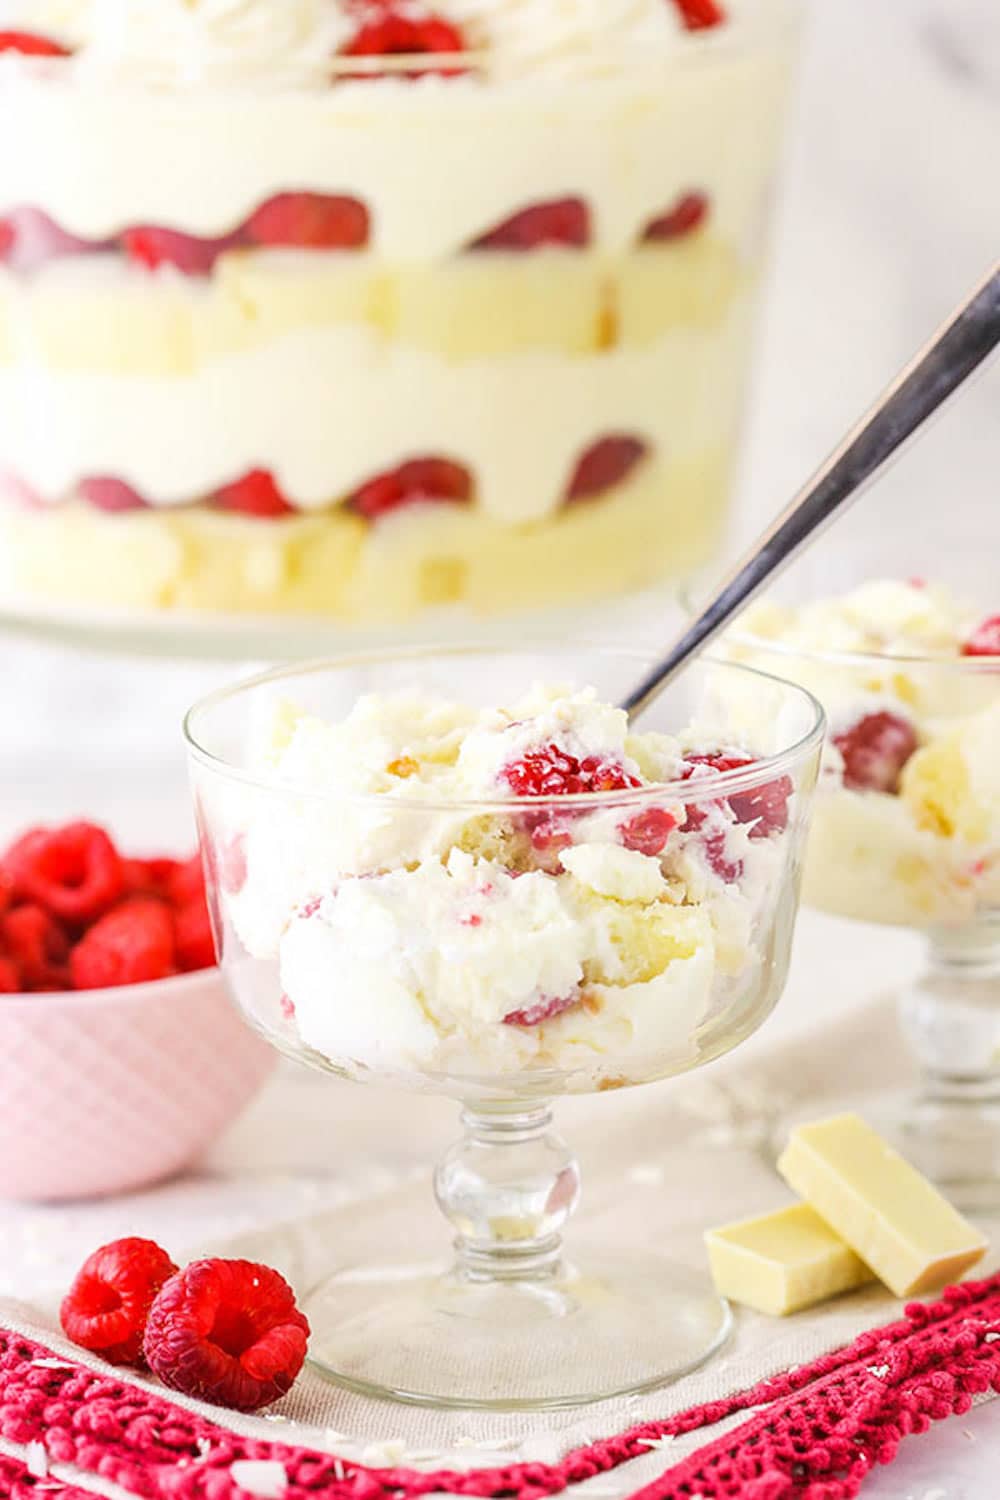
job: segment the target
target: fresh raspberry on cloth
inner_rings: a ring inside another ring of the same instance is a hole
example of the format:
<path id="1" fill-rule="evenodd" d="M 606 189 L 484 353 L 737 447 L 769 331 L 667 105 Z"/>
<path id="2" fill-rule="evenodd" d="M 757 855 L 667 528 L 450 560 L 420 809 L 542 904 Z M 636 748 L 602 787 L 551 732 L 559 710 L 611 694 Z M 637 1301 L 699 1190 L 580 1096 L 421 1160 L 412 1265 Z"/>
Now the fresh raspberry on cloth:
<path id="1" fill-rule="evenodd" d="M 296 1307 L 292 1290 L 278 1273 L 265 1266 L 241 1260 L 206 1259 L 194 1262 L 165 1283 L 149 1313 L 144 1348 L 150 1368 L 166 1385 L 185 1394 L 242 1411 L 253 1411 L 272 1402 L 288 1392 L 304 1362 L 309 1332 L 308 1320 Z"/>
<path id="2" fill-rule="evenodd" d="M 130 1237 L 104 1245 L 90 1255 L 77 1274 L 60 1308 L 60 1323 L 69 1340 L 117 1365 L 143 1365 L 142 1347 L 149 1311 L 158 1292 L 177 1269 L 167 1253 L 152 1240 Z"/>
<path id="3" fill-rule="evenodd" d="M 69 959 L 74 987 L 81 990 L 91 990 L 152 981 L 167 977 L 176 972 L 176 959 L 174 929 L 170 911 L 165 903 L 154 898 L 134 897 L 125 901 L 94 924 L 72 951 Z"/>
<path id="4" fill-rule="evenodd" d="M 2 861 L 3 870 L 11 886 L 14 900 L 38 904 L 62 922 L 81 927 L 102 915 L 117 901 L 124 888 L 122 861 L 108 835 L 101 827 L 85 822 L 76 822 L 57 829 L 36 828 L 21 837 L 7 852 Z"/>

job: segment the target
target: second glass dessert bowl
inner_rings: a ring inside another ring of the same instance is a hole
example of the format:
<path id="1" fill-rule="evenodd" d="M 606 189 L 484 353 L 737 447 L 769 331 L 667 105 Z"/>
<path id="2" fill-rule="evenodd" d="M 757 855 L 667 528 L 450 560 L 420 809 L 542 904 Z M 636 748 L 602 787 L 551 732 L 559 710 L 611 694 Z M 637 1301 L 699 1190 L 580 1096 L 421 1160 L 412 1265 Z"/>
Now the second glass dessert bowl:
<path id="1" fill-rule="evenodd" d="M 733 657 L 802 683 L 823 702 L 830 722 L 830 738 L 810 833 L 804 888 L 805 902 L 837 916 L 913 930 L 926 940 L 926 963 L 920 978 L 897 994 L 901 1031 L 921 1073 L 917 1091 L 900 1097 L 887 1092 L 872 1094 L 857 1105 L 898 1138 L 901 1148 L 968 1209 L 1000 1203 L 1000 714 L 1000 617 L 961 602 L 970 586 L 952 590 L 922 580 L 872 579 L 826 601 L 808 573 L 765 604 L 754 607 L 728 641 Z"/>
<path id="2" fill-rule="evenodd" d="M 797 904 L 800 857 L 824 728 L 821 709 L 802 689 L 742 668 L 712 663 L 691 668 L 633 731 L 613 703 L 651 661 L 627 652 L 553 647 L 509 650 L 463 649 L 359 657 L 277 671 L 215 694 L 191 710 L 187 724 L 197 811 L 223 968 L 245 1018 L 283 1052 L 342 1078 L 441 1093 L 462 1101 L 464 1136 L 437 1167 L 436 1196 L 457 1237 L 450 1271 L 388 1264 L 380 1241 L 358 1269 L 338 1272 L 309 1299 L 312 1362 L 344 1384 L 383 1396 L 442 1405 L 524 1408 L 567 1406 L 655 1386 L 700 1364 L 727 1336 L 729 1313 L 701 1279 L 656 1254 L 613 1250 L 577 1264 L 564 1259 L 561 1234 L 579 1196 L 578 1165 L 551 1125 L 551 1099 L 565 1093 L 595 1093 L 661 1079 L 711 1061 L 747 1037 L 768 1014 L 783 988 Z"/>

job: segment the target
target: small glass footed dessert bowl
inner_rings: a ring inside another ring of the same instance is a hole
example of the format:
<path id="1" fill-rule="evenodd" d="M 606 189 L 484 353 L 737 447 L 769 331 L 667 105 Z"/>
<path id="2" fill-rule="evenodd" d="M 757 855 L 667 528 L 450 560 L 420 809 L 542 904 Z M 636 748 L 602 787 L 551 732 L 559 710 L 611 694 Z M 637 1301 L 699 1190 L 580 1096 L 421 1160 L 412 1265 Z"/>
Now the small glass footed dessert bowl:
<path id="1" fill-rule="evenodd" d="M 578 1166 L 551 1126 L 551 1099 L 564 1093 L 594 1093 L 664 1078 L 712 1060 L 745 1039 L 768 1015 L 783 987 L 798 899 L 800 858 L 823 737 L 823 712 L 807 692 L 737 665 L 694 666 L 631 731 L 624 713 L 609 706 L 652 661 L 639 653 L 575 647 L 475 648 L 363 656 L 278 670 L 206 698 L 189 713 L 187 727 L 196 807 L 222 966 L 245 1018 L 283 1052 L 346 1079 L 441 1093 L 462 1101 L 465 1135 L 437 1167 L 436 1199 L 456 1233 L 456 1264 L 444 1275 L 385 1263 L 381 1241 L 357 1271 L 341 1271 L 310 1299 L 313 1363 L 341 1383 L 383 1396 L 431 1404 L 525 1409 L 574 1405 L 660 1384 L 700 1364 L 727 1336 L 729 1312 L 701 1280 L 656 1255 L 606 1254 L 578 1267 L 562 1259 L 561 1232 L 579 1196 Z"/>
<path id="2" fill-rule="evenodd" d="M 902 1148 L 968 1208 L 1000 1202 L 1000 616 L 962 598 L 960 591 L 922 579 L 874 579 L 826 598 L 803 576 L 798 585 L 750 608 L 727 640 L 731 657 L 802 683 L 823 702 L 831 732 L 809 840 L 804 887 L 805 902 L 835 915 L 916 930 L 928 940 L 928 962 L 920 979 L 898 997 L 902 1029 L 923 1075 L 917 1096 L 869 1104 L 901 1138 Z"/>

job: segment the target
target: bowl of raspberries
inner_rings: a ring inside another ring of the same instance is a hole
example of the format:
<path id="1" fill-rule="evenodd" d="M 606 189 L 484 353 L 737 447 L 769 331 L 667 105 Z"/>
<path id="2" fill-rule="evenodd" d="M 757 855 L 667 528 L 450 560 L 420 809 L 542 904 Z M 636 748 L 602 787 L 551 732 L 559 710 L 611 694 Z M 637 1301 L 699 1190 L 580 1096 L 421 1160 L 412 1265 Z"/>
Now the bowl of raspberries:
<path id="1" fill-rule="evenodd" d="M 0 855 L 0 1196 L 50 1201 L 92 1197 L 127 1191 L 174 1174 L 190 1164 L 235 1117 L 267 1077 L 274 1054 L 243 1023 L 229 1000 L 217 968 L 200 859 L 140 858 L 124 854 L 104 829 L 90 822 L 28 830 Z"/>

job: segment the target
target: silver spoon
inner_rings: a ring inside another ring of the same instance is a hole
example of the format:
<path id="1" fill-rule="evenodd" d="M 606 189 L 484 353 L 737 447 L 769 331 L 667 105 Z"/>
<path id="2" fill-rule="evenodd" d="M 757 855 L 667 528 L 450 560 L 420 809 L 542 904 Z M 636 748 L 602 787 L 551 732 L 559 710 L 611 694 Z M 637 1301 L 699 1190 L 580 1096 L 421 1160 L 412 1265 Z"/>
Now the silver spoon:
<path id="1" fill-rule="evenodd" d="M 998 261 L 979 285 L 895 379 L 808 482 L 761 535 L 694 621 L 686 625 L 660 661 L 620 705 L 634 716 L 650 705 L 689 659 L 710 643 L 754 597 L 839 515 L 846 511 L 880 469 L 986 358 L 1000 342 L 1000 265 Z"/>

